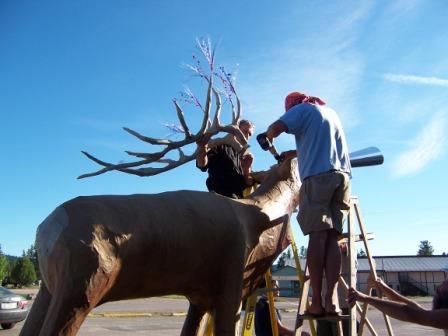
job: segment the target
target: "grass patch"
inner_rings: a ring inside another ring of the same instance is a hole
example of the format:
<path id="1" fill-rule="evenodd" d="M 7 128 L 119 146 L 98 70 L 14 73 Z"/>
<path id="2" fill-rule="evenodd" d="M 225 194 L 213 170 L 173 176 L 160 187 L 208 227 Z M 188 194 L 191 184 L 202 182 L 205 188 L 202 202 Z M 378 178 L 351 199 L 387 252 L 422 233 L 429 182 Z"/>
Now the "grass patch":
<path id="1" fill-rule="evenodd" d="M 186 297 L 182 295 L 178 295 L 174 294 L 172 295 L 168 295 L 162 296 L 162 298 L 175 299 L 186 299 Z"/>

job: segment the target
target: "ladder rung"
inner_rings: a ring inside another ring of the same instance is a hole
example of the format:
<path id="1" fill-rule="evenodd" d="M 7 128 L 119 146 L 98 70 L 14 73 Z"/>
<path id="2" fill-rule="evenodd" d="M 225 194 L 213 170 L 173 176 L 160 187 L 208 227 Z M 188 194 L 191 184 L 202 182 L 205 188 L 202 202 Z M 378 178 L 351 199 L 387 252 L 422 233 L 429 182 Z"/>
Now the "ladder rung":
<path id="1" fill-rule="evenodd" d="M 366 233 L 366 239 L 369 240 L 373 240 L 375 238 L 375 234 L 373 233 Z M 344 233 L 339 236 L 339 237 L 343 237 L 340 239 L 343 239 L 347 244 L 348 240 L 348 233 Z M 356 242 L 361 241 L 363 240 L 363 236 L 362 234 L 359 234 L 355 235 L 355 240 Z"/>
<path id="2" fill-rule="evenodd" d="M 319 320 L 336 321 L 345 320 L 350 318 L 350 315 L 327 314 L 326 315 L 318 316 L 317 316 L 309 314 L 298 314 L 297 317 L 297 319 L 302 320 Z"/>

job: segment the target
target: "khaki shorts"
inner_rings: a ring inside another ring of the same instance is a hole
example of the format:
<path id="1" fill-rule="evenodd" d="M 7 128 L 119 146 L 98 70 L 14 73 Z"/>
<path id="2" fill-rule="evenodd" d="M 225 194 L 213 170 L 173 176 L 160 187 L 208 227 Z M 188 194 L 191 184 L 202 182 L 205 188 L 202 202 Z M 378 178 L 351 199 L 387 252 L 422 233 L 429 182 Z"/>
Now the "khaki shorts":
<path id="1" fill-rule="evenodd" d="M 343 219 L 347 216 L 350 206 L 349 202 L 350 198 L 350 180 L 348 174 L 338 171 L 329 172 L 313 176 L 308 178 L 303 181 L 300 191 L 299 212 L 297 217 L 301 230 L 305 236 L 311 232 L 334 229 L 342 234 Z"/>

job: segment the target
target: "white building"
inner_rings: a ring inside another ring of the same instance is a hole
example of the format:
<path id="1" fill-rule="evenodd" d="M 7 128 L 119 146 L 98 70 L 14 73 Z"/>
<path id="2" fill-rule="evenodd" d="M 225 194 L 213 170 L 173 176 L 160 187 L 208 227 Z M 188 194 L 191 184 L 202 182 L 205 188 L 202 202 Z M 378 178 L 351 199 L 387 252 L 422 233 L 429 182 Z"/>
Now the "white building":
<path id="1" fill-rule="evenodd" d="M 425 295 L 434 296 L 435 288 L 448 277 L 448 255 L 438 255 L 436 256 L 381 256 L 373 257 L 375 261 L 377 274 L 391 287 L 404 295 Z M 273 277 L 280 281 L 281 292 L 281 296 L 298 296 L 300 292 L 300 286 L 297 275 L 295 263 L 293 259 L 287 259 L 284 267 L 271 270 Z M 358 258 L 357 286 L 358 289 L 365 291 L 367 287 L 367 281 L 369 274 L 369 264 L 367 258 Z M 301 268 L 304 270 L 306 259 L 301 259 Z"/>

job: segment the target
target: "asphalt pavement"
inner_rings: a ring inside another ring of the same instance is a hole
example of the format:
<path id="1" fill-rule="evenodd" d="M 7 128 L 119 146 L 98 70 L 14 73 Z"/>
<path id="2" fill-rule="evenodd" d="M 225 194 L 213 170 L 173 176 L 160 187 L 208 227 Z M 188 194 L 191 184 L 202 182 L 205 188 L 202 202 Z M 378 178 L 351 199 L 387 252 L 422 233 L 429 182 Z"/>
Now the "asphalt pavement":
<path id="1" fill-rule="evenodd" d="M 188 301 L 184 299 L 161 298 L 129 300 L 107 303 L 94 309 L 82 325 L 78 335 L 86 336 L 145 335 L 170 336 L 179 335 L 188 309 Z M 444 335 L 441 330 L 420 326 L 391 319 L 393 329 L 396 336 L 418 335 Z M 294 326 L 297 307 L 296 299 L 282 298 L 276 302 L 276 307 L 280 310 L 285 324 L 290 327 Z M 373 308 L 369 308 L 367 316 L 372 323 L 378 335 L 388 335 L 383 316 L 379 311 Z M 18 335 L 23 325 L 23 321 L 10 330 L 0 330 L 0 336 L 9 336 Z M 430 298 L 422 298 L 417 301 L 428 308 L 431 303 Z M 27 289 L 15 291 L 21 294 L 36 293 Z M 304 330 L 309 331 L 309 324 L 305 322 Z M 367 330 L 364 335 L 372 335 Z"/>

